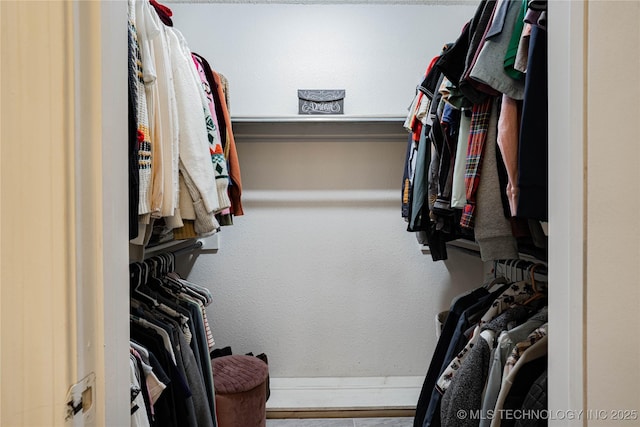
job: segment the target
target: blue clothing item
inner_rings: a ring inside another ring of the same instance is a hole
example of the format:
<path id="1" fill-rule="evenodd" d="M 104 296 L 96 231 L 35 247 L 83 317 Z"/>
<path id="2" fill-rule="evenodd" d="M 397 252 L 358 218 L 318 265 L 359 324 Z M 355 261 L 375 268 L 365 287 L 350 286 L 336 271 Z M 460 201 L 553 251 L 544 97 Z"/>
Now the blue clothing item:
<path id="1" fill-rule="evenodd" d="M 422 427 L 433 427 L 440 426 L 440 408 L 442 395 L 435 386 L 438 378 L 447 367 L 453 359 L 465 346 L 469 338 L 464 334 L 474 323 L 480 319 L 496 298 L 506 290 L 511 285 L 505 284 L 495 291 L 478 299 L 476 303 L 464 310 L 457 323 L 438 373 L 431 391 L 431 395 L 425 415 Z"/>
<path id="2" fill-rule="evenodd" d="M 428 212 L 428 208 L 423 210 L 427 196 L 427 191 L 429 183 L 426 167 L 430 162 L 430 156 L 431 150 L 430 143 L 427 139 L 426 134 L 429 128 L 428 126 L 423 126 L 418 145 L 417 156 L 415 164 L 415 171 L 413 179 L 410 221 L 409 226 L 409 230 L 424 230 L 428 225 L 429 219 Z"/>
<path id="3" fill-rule="evenodd" d="M 487 30 L 485 38 L 490 38 L 501 33 L 505 28 L 505 21 L 507 17 L 507 12 L 512 4 L 514 2 L 508 1 L 504 1 L 502 2 L 496 5 L 496 6 L 492 20 L 490 25 Z M 518 7 L 514 4 L 514 8 Z"/>
<path id="4" fill-rule="evenodd" d="M 458 321 L 465 310 L 477 302 L 480 298 L 488 295 L 490 293 L 483 287 L 471 291 L 471 293 L 461 296 L 452 303 L 449 312 L 445 321 L 426 375 L 417 404 L 413 427 L 422 427 L 427 409 L 430 397 L 440 373 L 443 363 L 451 338 L 455 331 Z"/>
<path id="5" fill-rule="evenodd" d="M 411 216 L 412 190 L 412 173 L 413 156 L 415 156 L 417 151 L 414 147 L 411 133 L 408 137 L 403 173 L 402 186 L 402 191 L 401 195 L 402 199 L 401 211 L 401 215 L 407 222 L 410 221 Z"/>
<path id="6" fill-rule="evenodd" d="M 442 115 L 442 121 L 445 122 L 450 123 L 454 123 L 459 120 L 458 115 L 459 117 L 460 112 L 461 111 L 457 110 L 450 105 L 445 105 Z"/>
<path id="7" fill-rule="evenodd" d="M 451 201 L 453 180 L 453 176 L 461 114 L 460 110 L 455 109 L 447 102 L 444 106 L 441 121 L 442 137 L 443 141 L 438 174 L 438 191 L 437 198 L 434 204 L 434 212 L 438 214 L 449 215 L 451 212 Z"/>

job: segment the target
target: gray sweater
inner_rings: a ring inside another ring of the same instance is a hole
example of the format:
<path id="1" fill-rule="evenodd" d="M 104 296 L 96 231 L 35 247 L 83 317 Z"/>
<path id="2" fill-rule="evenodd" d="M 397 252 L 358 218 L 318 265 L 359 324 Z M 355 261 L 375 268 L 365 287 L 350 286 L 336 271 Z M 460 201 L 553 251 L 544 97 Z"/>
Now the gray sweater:
<path id="1" fill-rule="evenodd" d="M 504 60 L 511 38 L 520 7 L 519 1 L 500 0 L 497 4 L 493 21 L 485 37 L 485 42 L 471 71 L 470 75 L 472 79 L 485 84 L 499 92 L 505 94 L 514 99 L 522 100 L 524 96 L 524 79 L 516 80 L 506 73 L 504 67 Z"/>
<path id="2" fill-rule="evenodd" d="M 482 161 L 479 186 L 477 192 L 477 207 L 474 233 L 480 248 L 482 261 L 491 261 L 499 259 L 511 259 L 518 258 L 517 242 L 513 235 L 510 222 L 504 215 L 501 196 L 496 155 L 497 137 L 497 125 L 498 107 L 495 102 L 492 107 L 484 155 Z"/>
<path id="3" fill-rule="evenodd" d="M 493 338 L 490 343 L 482 336 L 472 348 L 443 396 L 441 404 L 441 427 L 477 427 L 480 421 L 471 415 L 471 411 L 480 411 L 482 404 L 482 396 L 492 356 Z M 520 321 L 526 317 L 528 310 L 520 305 L 507 310 L 481 328 L 485 331 L 492 331 L 492 337 L 507 329 L 511 323 Z"/>

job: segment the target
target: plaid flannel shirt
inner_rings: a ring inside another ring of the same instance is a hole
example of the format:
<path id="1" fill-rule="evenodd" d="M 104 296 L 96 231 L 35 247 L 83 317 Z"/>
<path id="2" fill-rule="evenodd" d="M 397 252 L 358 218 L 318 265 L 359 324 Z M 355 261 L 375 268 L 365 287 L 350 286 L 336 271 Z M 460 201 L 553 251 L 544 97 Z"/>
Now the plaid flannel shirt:
<path id="1" fill-rule="evenodd" d="M 465 185 L 467 202 L 463 211 L 460 222 L 461 226 L 467 228 L 473 228 L 476 203 L 476 195 L 480 180 L 480 171 L 484 149 L 488 131 L 491 108 L 493 98 L 489 97 L 482 103 L 473 105 L 470 130 L 465 173 Z"/>

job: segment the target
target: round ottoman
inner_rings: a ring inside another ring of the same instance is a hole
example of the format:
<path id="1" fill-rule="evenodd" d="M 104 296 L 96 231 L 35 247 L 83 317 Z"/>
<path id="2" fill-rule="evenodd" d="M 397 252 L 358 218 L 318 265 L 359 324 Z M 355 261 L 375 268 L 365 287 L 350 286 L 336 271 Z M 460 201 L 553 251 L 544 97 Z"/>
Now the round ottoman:
<path id="1" fill-rule="evenodd" d="M 268 365 L 257 357 L 241 355 L 230 355 L 212 359 L 215 394 L 216 415 L 219 427 L 266 427 L 266 382 L 268 374 Z"/>

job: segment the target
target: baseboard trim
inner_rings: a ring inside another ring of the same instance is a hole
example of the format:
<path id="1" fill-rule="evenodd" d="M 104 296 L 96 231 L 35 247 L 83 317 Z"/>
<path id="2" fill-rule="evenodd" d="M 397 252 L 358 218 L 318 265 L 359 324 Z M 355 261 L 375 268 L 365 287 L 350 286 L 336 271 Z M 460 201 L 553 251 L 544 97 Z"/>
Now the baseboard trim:
<path id="1" fill-rule="evenodd" d="M 310 418 L 314 419 L 325 418 L 384 418 L 411 417 L 415 417 L 415 409 L 383 409 L 360 409 L 346 410 L 342 409 L 338 410 L 334 409 L 318 410 L 267 410 L 267 419 L 303 419 Z"/>
<path id="2" fill-rule="evenodd" d="M 380 413 L 384 411 L 388 413 L 411 413 L 415 408 L 421 389 L 423 377 L 411 376 L 401 377 L 370 377 L 296 378 L 271 378 L 270 383 L 271 396 L 267 404 L 267 413 L 295 413 L 299 419 L 302 414 L 320 412 L 326 417 L 330 413 L 349 413 L 350 418 L 357 417 L 357 413 Z"/>

